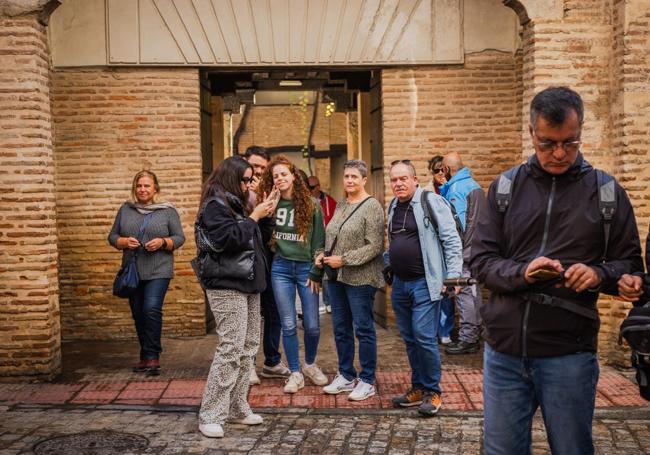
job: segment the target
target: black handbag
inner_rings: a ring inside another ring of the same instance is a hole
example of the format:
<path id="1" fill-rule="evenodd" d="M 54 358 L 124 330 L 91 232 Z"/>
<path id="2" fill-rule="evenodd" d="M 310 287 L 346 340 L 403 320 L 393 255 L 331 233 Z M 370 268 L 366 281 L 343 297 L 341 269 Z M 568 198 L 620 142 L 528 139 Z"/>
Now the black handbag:
<path id="1" fill-rule="evenodd" d="M 206 228 L 202 223 L 203 212 L 208 203 L 213 200 L 225 205 L 221 198 L 215 197 L 205 202 L 198 215 L 195 224 L 195 241 L 197 248 L 197 256 L 191 262 L 192 267 L 198 279 L 202 284 L 205 280 L 218 279 L 245 280 L 252 281 L 255 277 L 254 270 L 255 254 L 254 240 L 250 239 L 248 248 L 237 252 L 225 252 L 223 247 L 214 243 L 210 238 Z M 258 230 L 256 233 L 261 243 L 261 237 Z M 244 220 L 243 216 L 238 218 L 240 223 Z"/>
<path id="2" fill-rule="evenodd" d="M 129 298 L 135 293 L 140 283 L 139 275 L 137 269 L 137 250 L 132 252 L 131 256 L 125 266 L 121 267 L 117 273 L 113 283 L 113 295 L 122 298 Z M 137 238 L 142 243 L 144 235 L 144 231 L 151 218 L 153 212 L 146 215 L 139 230 Z"/>
<path id="3" fill-rule="evenodd" d="M 338 236 L 343 226 L 363 204 L 373 197 L 368 197 L 360 202 L 345 220 L 341 224 L 329 250 L 324 251 L 324 257 L 331 256 L 335 248 L 337 241 Z M 323 264 L 323 269 L 326 276 L 329 282 L 336 282 L 338 279 L 338 269 L 332 267 L 326 264 Z"/>

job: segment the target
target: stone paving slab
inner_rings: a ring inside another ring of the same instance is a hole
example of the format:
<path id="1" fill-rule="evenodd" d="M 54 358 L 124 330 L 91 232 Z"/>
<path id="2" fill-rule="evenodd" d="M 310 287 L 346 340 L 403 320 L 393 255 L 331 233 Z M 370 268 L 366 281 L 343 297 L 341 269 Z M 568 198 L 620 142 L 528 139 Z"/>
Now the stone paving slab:
<path id="1" fill-rule="evenodd" d="M 147 379 L 141 375 L 135 375 L 133 380 L 100 382 L 96 381 L 67 384 L 0 384 L 0 404 L 8 405 L 19 404 L 60 404 L 79 405 L 102 404 L 161 406 L 200 406 L 206 378 L 182 379 Z M 392 398 L 402 393 L 408 388 L 410 372 L 377 372 L 377 395 L 361 402 L 348 401 L 346 393 L 334 396 L 323 394 L 320 387 L 309 383 L 297 393 L 292 395 L 283 393 L 284 380 L 279 379 L 263 379 L 261 385 L 252 386 L 249 393 L 249 402 L 253 408 L 378 409 L 392 409 Z M 443 392 L 443 408 L 456 411 L 483 410 L 482 371 L 474 369 L 457 369 L 452 372 L 446 370 L 442 376 L 441 385 Z M 637 385 L 615 370 L 604 367 L 597 388 L 596 406 L 600 408 L 615 407 L 645 407 L 650 409 L 650 404 L 640 397 Z"/>
<path id="2" fill-rule="evenodd" d="M 48 407 L 0 407 L 0 451 L 3 455 L 34 454 L 40 445 L 64 436 L 108 433 L 140 436 L 146 438 L 146 449 L 135 451 L 113 451 L 106 447 L 101 448 L 103 454 L 139 453 L 167 455 L 176 454 L 239 454 L 244 453 L 263 454 L 422 454 L 473 455 L 481 453 L 483 420 L 479 412 L 443 413 L 433 418 L 419 418 L 414 410 L 374 411 L 357 410 L 313 411 L 293 409 L 263 414 L 264 424 L 252 427 L 226 423 L 224 439 L 211 439 L 203 437 L 198 431 L 198 418 L 196 412 L 164 412 L 153 410 L 131 410 Z M 623 454 L 628 455 L 646 455 L 650 449 L 650 410 L 619 411 L 613 410 L 598 410 L 593 423 L 594 441 L 597 455 Z M 533 455 L 550 454 L 542 419 L 538 412 L 533 423 Z"/>

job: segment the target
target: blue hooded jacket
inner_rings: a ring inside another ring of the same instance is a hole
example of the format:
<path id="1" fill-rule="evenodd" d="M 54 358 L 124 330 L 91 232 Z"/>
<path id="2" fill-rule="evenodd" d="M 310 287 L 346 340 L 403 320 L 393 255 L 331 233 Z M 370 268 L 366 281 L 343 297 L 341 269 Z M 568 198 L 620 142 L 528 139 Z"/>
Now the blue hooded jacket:
<path id="1" fill-rule="evenodd" d="M 467 197 L 473 190 L 482 188 L 472 177 L 469 168 L 463 167 L 445 184 L 440 187 L 440 195 L 453 205 L 460 220 L 463 230 L 465 230 L 466 213 L 467 207 Z"/>

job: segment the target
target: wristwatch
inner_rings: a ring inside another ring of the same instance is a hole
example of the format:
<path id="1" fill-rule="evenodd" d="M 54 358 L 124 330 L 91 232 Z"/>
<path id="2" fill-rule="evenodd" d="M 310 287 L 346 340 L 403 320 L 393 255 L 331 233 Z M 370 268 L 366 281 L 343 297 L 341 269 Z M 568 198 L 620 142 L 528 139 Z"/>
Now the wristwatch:
<path id="1" fill-rule="evenodd" d="M 168 246 L 167 241 L 165 238 L 161 238 L 161 239 L 163 242 L 162 249 L 166 250 L 168 249 L 167 244 Z"/>

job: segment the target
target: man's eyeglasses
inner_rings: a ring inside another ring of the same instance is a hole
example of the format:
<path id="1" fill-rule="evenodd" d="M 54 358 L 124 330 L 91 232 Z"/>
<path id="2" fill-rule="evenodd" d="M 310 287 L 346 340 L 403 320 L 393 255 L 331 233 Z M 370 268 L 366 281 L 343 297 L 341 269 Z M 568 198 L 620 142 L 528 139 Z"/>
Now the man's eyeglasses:
<path id="1" fill-rule="evenodd" d="M 253 178 L 251 177 L 242 177 L 241 180 L 241 182 L 247 185 L 251 183 L 253 180 Z"/>
<path id="2" fill-rule="evenodd" d="M 535 131 L 533 131 L 533 135 L 537 138 L 537 143 L 538 147 L 542 152 L 549 153 L 554 151 L 557 147 L 561 147 L 566 153 L 575 153 L 579 148 L 581 144 L 581 140 L 560 142 L 558 141 L 541 141 L 537 135 Z"/>
<path id="3" fill-rule="evenodd" d="M 405 159 L 401 160 L 395 160 L 391 162 L 391 166 L 394 166 L 398 164 L 412 165 L 412 164 L 411 160 Z"/>
<path id="4" fill-rule="evenodd" d="M 319 185 L 308 185 L 308 187 L 312 190 L 316 189 Z"/>

